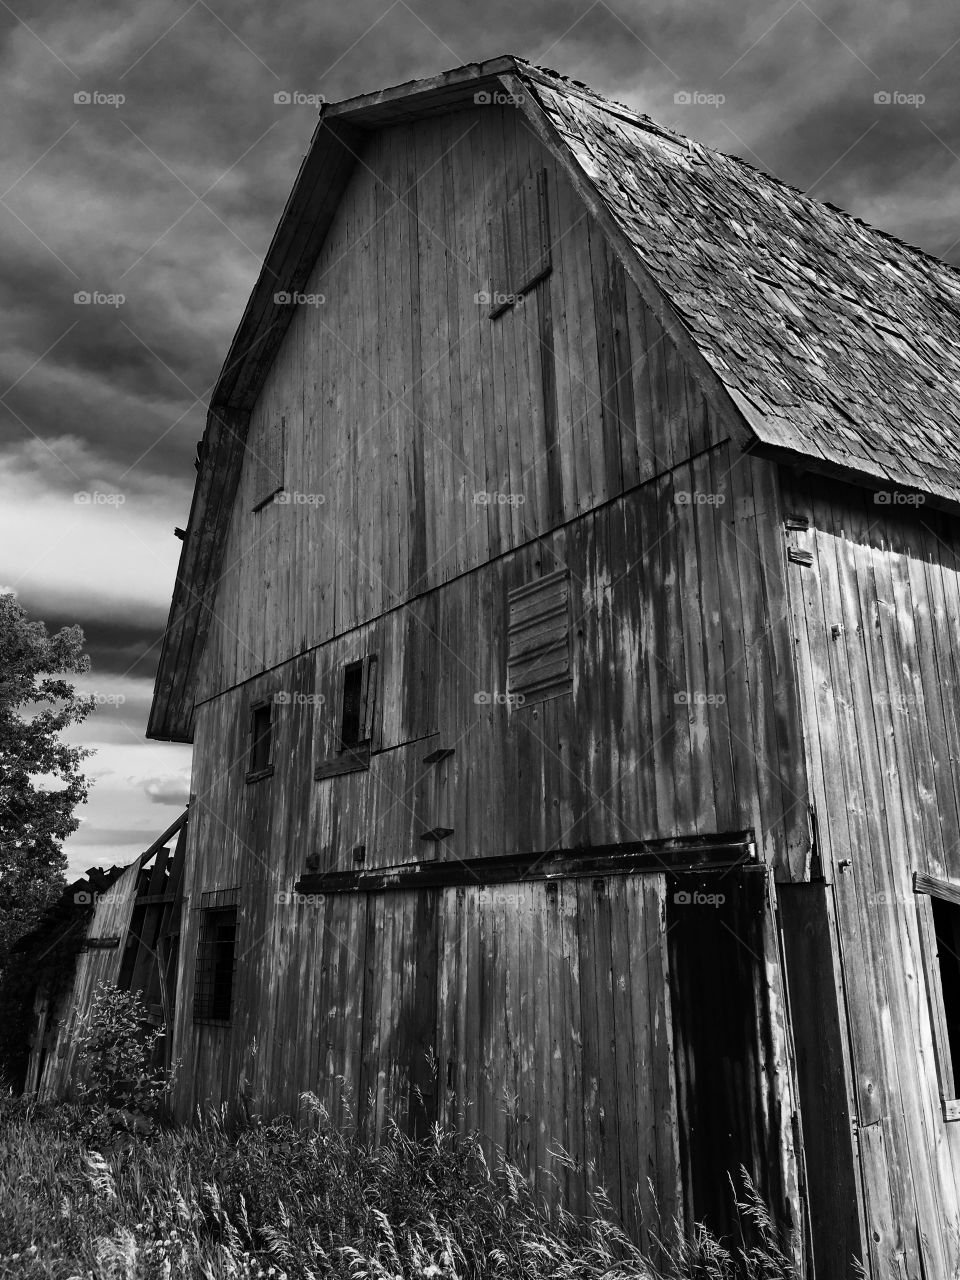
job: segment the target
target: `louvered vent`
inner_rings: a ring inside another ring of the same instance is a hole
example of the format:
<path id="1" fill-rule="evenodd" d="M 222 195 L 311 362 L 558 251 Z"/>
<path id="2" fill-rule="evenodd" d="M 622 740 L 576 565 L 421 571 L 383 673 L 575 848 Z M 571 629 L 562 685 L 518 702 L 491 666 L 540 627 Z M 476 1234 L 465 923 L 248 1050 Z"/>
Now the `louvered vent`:
<path id="1" fill-rule="evenodd" d="M 573 688 L 570 643 L 569 571 L 561 570 L 508 592 L 508 643 L 507 686 L 509 695 L 522 695 L 524 702 L 536 702 L 567 693 Z"/>

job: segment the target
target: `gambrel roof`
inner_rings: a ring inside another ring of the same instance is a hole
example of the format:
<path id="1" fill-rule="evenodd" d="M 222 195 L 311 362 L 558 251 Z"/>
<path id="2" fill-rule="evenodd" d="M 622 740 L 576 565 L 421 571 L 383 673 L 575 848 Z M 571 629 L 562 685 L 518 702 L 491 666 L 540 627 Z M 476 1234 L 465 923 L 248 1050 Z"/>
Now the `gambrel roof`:
<path id="1" fill-rule="evenodd" d="M 731 157 L 695 143 L 576 84 L 520 69 L 523 78 L 733 398 L 759 441 L 901 485 L 952 499 L 960 498 L 960 274 L 944 263 Z"/>
<path id="2" fill-rule="evenodd" d="M 212 396 L 200 468 L 162 653 L 148 735 L 190 740 L 190 684 L 202 651 L 240 469 L 249 415 L 294 312 L 282 296 L 303 290 L 367 133 L 396 123 L 472 106 L 480 91 L 506 94 L 556 159 L 622 264 L 743 447 L 879 487 L 891 485 L 923 492 L 935 503 L 960 510 L 960 274 L 942 262 L 735 159 L 693 142 L 579 84 L 510 55 L 324 107 Z"/>

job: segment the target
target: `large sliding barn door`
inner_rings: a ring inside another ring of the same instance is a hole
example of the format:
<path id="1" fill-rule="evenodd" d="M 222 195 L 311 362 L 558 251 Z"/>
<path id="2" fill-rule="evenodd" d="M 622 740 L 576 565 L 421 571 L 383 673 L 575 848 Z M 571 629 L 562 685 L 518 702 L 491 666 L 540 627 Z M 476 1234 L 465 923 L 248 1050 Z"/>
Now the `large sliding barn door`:
<path id="1" fill-rule="evenodd" d="M 540 1190 L 582 1209 L 588 1191 L 602 1184 L 633 1230 L 654 1221 L 654 1194 L 666 1222 L 678 1209 L 679 1161 L 664 930 L 664 877 L 660 874 L 442 889 L 440 924 L 438 1064 L 443 1075 L 445 1120 L 464 1129 L 476 1129 L 524 1170 L 535 1172 Z"/>
<path id="2" fill-rule="evenodd" d="M 652 1231 L 669 1235 L 672 1220 L 705 1219 L 716 1232 L 739 1239 L 729 1182 L 744 1165 L 782 1223 L 796 1222 L 789 1070 L 771 974 L 776 969 L 763 867 L 686 876 L 649 871 L 482 884 L 445 884 L 338 891 L 326 897 L 323 957 L 315 991 L 321 1026 L 316 1090 L 333 1117 L 375 1137 L 391 1117 L 406 1131 L 421 1135 L 433 1121 L 480 1134 L 491 1159 L 498 1150 L 527 1174 L 548 1199 L 584 1210 L 591 1192 L 603 1187 L 628 1230 L 646 1246 Z"/>

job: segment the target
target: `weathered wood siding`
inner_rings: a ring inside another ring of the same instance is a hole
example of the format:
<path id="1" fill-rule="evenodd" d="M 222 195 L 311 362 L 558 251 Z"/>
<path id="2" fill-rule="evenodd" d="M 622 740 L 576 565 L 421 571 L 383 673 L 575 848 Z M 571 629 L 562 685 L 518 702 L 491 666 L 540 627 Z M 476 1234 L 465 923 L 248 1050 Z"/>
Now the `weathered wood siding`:
<path id="1" fill-rule="evenodd" d="M 809 822 L 774 467 L 741 456 L 718 409 L 708 400 L 548 158 L 513 113 L 489 107 L 389 129 L 369 139 L 305 292 L 325 299 L 299 306 L 255 409 L 197 702 L 176 1056 L 183 1061 L 177 1108 L 241 1100 L 264 1114 L 295 1108 L 301 1090 L 316 1091 L 335 1118 L 375 1132 L 389 1110 L 415 1129 L 435 1114 L 480 1130 L 526 1168 L 556 1173 L 574 1205 L 600 1180 L 626 1208 L 635 1182 L 649 1224 L 648 1174 L 666 1217 L 694 1209 L 726 1169 L 703 1166 L 708 1139 L 678 1139 L 683 1123 L 703 1134 L 729 1106 L 750 1137 L 736 1153 L 762 1182 L 776 1164 L 778 1207 L 797 1220 L 787 1039 L 771 919 L 727 971 L 744 998 L 716 1002 L 739 1020 L 722 1051 L 691 1021 L 696 974 L 668 951 L 663 877 L 561 883 L 554 898 L 540 885 L 349 894 L 312 903 L 289 899 L 304 871 L 353 871 L 361 847 L 365 868 L 753 830 L 764 863 L 782 879 L 803 878 L 809 863 Z M 546 169 L 553 270 L 518 306 L 489 319 L 487 220 L 528 172 Z M 508 695 L 510 591 L 558 571 L 568 573 L 570 657 L 548 699 L 517 704 Z M 203 893 L 239 890 L 237 966 L 231 1025 L 196 1024 L 190 1019 Z M 317 778 L 337 751 L 344 664 L 377 654 L 377 703 L 368 768 Z M 274 706 L 273 774 L 247 782 L 251 707 L 265 698 Z M 271 484 L 263 469 L 282 421 L 284 502 L 253 509 Z M 671 981 L 684 990 L 683 1069 L 672 1056 Z M 677 1071 L 722 1088 L 677 1099 Z M 568 1147 L 580 1169 L 564 1172 L 550 1148 Z"/>
<path id="2" fill-rule="evenodd" d="M 918 870 L 960 884 L 960 539 L 956 522 L 923 509 L 818 481 L 801 482 L 784 475 L 784 511 L 810 518 L 810 530 L 788 532 L 789 544 L 812 554 L 812 565 L 789 564 L 790 596 L 801 685 L 807 759 L 823 872 L 832 893 L 845 1008 L 840 1013 L 849 1026 L 853 1095 L 866 1204 L 867 1235 L 877 1276 L 954 1275 L 960 1259 L 960 1124 L 944 1120 L 941 1110 L 912 876 Z M 809 964 L 807 948 L 794 961 Z"/>
<path id="3" fill-rule="evenodd" d="M 281 887 L 296 880 L 314 855 L 317 870 L 351 870 L 354 846 L 366 845 L 366 865 L 393 865 L 430 856 L 421 833 L 438 826 L 453 829 L 437 856 L 452 858 L 752 829 L 779 876 L 803 876 L 808 839 L 808 815 L 781 562 L 775 552 L 781 519 L 769 466 L 737 456 L 724 444 L 562 529 L 204 703 L 198 710 L 193 789 L 198 796 L 188 858 L 208 889 L 247 875 L 261 860 Z M 572 693 L 516 707 L 506 702 L 508 590 L 559 568 L 569 571 L 571 596 Z M 343 663 L 377 653 L 379 710 L 369 770 L 315 781 L 314 770 L 335 749 Z M 246 784 L 250 705 L 274 698 L 276 775 Z M 437 746 L 455 751 L 436 765 L 423 762 Z"/>
<path id="4" fill-rule="evenodd" d="M 767 871 L 758 867 L 747 877 L 701 876 L 697 887 L 722 892 L 727 907 L 671 905 L 678 882 L 662 874 L 616 875 L 540 882 L 316 895 L 273 893 L 263 881 L 243 899 L 238 938 L 240 987 L 232 1026 L 201 1026 L 182 1037 L 181 1112 L 242 1101 L 252 1114 L 298 1113 L 304 1091 L 312 1093 L 335 1124 L 374 1137 L 391 1118 L 408 1132 L 424 1134 L 434 1121 L 481 1135 L 489 1162 L 503 1155 L 529 1176 L 547 1198 L 585 1211 L 590 1193 L 604 1187 L 633 1235 L 648 1246 L 677 1219 L 706 1220 L 719 1230 L 732 1226 L 729 1178 L 744 1165 L 783 1223 L 796 1224 L 796 1179 L 781 993 L 767 966 L 776 959 L 762 919 Z"/>
<path id="5" fill-rule="evenodd" d="M 61 1098 L 69 1095 L 75 1052 L 73 1037 L 79 1021 L 89 1012 L 98 984 L 116 984 L 119 973 L 137 889 L 139 860 L 125 870 L 105 892 L 98 896 L 86 935 L 89 940 L 118 938 L 120 945 L 107 949 L 95 948 L 81 951 L 77 958 L 72 990 L 60 1004 L 60 1020 L 54 1034 L 53 1046 L 47 1057 L 39 1082 L 39 1097 L 44 1098 Z"/>
<path id="6" fill-rule="evenodd" d="M 709 409 L 681 360 L 556 166 L 514 111 L 489 106 L 383 130 L 368 139 L 305 292 L 325 301 L 299 305 L 255 408 L 200 683 L 201 699 L 286 660 L 593 508 L 724 439 L 729 432 Z M 489 288 L 488 220 L 528 172 L 546 169 L 553 270 L 520 304 L 493 320 L 476 296 Z M 290 502 L 253 511 L 281 418 L 285 420 L 284 482 Z"/>
<path id="7" fill-rule="evenodd" d="M 552 904 L 542 885 L 437 893 L 399 892 L 302 902 L 290 897 L 305 869 L 353 871 L 357 845 L 368 867 L 754 829 L 765 861 L 783 878 L 804 874 L 808 821 L 782 573 L 775 550 L 780 522 L 773 470 L 721 444 L 534 542 L 204 703 L 198 710 L 186 876 L 191 909 L 185 914 L 175 1056 L 183 1061 L 178 1109 L 243 1098 L 265 1114 L 293 1107 L 301 1090 L 317 1091 L 335 1117 L 377 1127 L 386 1107 L 410 1116 L 413 1082 L 439 1106 L 440 1084 L 425 1069 L 428 1050 L 449 1077 L 464 1118 L 529 1166 L 552 1168 L 549 1146 L 565 1145 L 615 1191 L 651 1171 L 662 1205 L 677 1205 L 680 1170 L 665 1146 L 677 1142 L 676 1085 L 664 1065 L 672 1032 L 659 878 L 618 887 L 598 925 L 589 882 L 566 885 Z M 539 703 L 506 704 L 508 591 L 560 567 L 571 575 L 572 691 Z M 738 1025 L 741 1068 L 702 1041 L 688 1049 L 701 1077 L 720 1071 L 764 1135 L 742 1157 L 761 1173 L 789 1136 L 790 1101 L 762 1094 L 762 1073 L 790 1094 L 781 993 L 774 1000 L 780 1045 L 777 1071 L 759 1053 L 772 1037 L 759 1011 Z M 240 888 L 239 955 L 232 1026 L 193 1024 L 191 1010 L 201 894 Z M 335 777 L 313 777 L 336 743 L 342 664 L 377 653 L 380 708 L 368 769 Z M 247 783 L 250 706 L 273 697 L 275 773 Z M 767 957 L 757 981 L 776 988 L 776 945 L 768 940 L 743 954 Z M 614 986 L 604 987 L 592 969 L 600 944 L 616 959 Z M 396 1077 L 396 1061 L 424 1062 L 422 1078 Z M 579 1023 L 584 1014 L 610 1021 L 587 1037 Z M 643 1082 L 626 1065 L 634 1053 L 650 1066 Z M 590 1181 L 570 1174 L 567 1189 L 575 1201 Z M 437 826 L 452 832 L 438 844 L 420 837 Z M 454 751 L 436 764 L 423 759 L 439 747 Z"/>

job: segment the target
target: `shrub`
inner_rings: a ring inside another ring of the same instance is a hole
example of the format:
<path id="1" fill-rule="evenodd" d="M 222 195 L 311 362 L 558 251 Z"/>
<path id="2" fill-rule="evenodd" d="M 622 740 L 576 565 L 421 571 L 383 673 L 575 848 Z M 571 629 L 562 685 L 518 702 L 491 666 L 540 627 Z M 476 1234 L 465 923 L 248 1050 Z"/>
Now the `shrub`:
<path id="1" fill-rule="evenodd" d="M 165 1034 L 164 1026 L 152 1027 L 139 992 L 124 991 L 108 983 L 99 983 L 87 1014 L 79 1019 L 73 1037 L 76 1048 L 74 1072 L 74 1091 L 77 1101 L 98 1115 L 123 1120 L 129 1126 L 148 1127 L 159 1111 L 173 1084 L 173 1073 L 155 1065 L 158 1044 Z"/>

